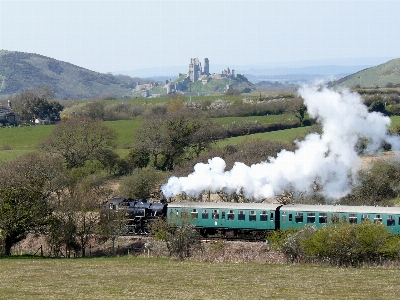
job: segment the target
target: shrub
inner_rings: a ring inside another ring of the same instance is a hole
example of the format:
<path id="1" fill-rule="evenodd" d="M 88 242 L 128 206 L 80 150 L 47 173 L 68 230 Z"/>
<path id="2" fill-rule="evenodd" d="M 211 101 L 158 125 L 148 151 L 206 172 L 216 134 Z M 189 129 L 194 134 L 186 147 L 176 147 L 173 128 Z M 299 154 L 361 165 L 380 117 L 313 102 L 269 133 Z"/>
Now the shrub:
<path id="1" fill-rule="evenodd" d="M 379 263 L 386 259 L 394 259 L 398 257 L 398 253 L 400 249 L 400 241 L 397 236 L 393 236 L 385 226 L 381 224 L 375 224 L 370 222 L 366 222 L 356 225 L 344 222 L 334 226 L 326 226 L 319 229 L 313 234 L 306 236 L 300 243 L 305 255 L 315 256 L 320 259 L 327 259 L 331 264 L 339 266 L 359 266 L 365 263 Z"/>

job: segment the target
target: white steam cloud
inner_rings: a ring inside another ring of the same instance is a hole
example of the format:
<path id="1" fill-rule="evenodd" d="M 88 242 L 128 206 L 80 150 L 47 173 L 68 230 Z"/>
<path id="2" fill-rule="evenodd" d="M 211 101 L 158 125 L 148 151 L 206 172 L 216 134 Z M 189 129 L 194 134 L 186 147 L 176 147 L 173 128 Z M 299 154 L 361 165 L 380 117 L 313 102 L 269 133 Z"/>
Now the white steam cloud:
<path id="1" fill-rule="evenodd" d="M 298 149 L 293 152 L 283 150 L 274 158 L 270 158 L 270 162 L 263 162 L 249 166 L 237 161 L 230 171 L 225 171 L 226 164 L 222 158 L 216 157 L 208 160 L 208 164 L 199 163 L 195 165 L 193 173 L 186 177 L 171 177 L 165 185 L 161 188 L 164 195 L 170 197 L 183 193 L 194 196 L 206 191 L 215 192 L 221 190 L 231 193 L 242 191 L 246 197 L 254 197 L 255 199 L 272 198 L 290 188 L 309 194 L 316 182 L 323 187 L 321 194 L 330 199 L 337 199 L 349 193 L 351 186 L 361 162 L 355 148 L 360 139 L 364 139 L 368 141 L 366 152 L 371 153 L 378 151 L 384 140 L 392 145 L 392 149 L 398 150 L 400 146 L 400 139 L 388 135 L 389 118 L 375 112 L 369 113 L 359 94 L 344 90 L 340 92 L 313 86 L 304 86 L 298 91 L 304 100 L 310 117 L 317 118 L 322 125 L 323 129 L 322 135 L 316 133 L 310 134 L 302 141 L 297 143 Z"/>

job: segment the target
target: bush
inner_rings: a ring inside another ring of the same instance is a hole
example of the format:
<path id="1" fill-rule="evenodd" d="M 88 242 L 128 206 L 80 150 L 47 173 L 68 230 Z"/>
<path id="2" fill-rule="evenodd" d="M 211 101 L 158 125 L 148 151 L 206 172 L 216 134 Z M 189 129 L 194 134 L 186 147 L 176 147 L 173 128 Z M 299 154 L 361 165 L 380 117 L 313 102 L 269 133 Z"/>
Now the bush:
<path id="1" fill-rule="evenodd" d="M 343 266 L 359 266 L 366 263 L 380 263 L 384 260 L 389 259 L 397 259 L 400 248 L 400 241 L 398 236 L 392 235 L 384 225 L 371 223 L 366 221 L 357 225 L 344 222 L 334 226 L 325 226 L 317 230 L 312 234 L 300 236 L 299 249 L 299 255 L 304 255 L 313 256 L 320 260 L 328 260 L 332 265 Z M 290 244 L 290 237 L 287 243 Z"/>
<path id="2" fill-rule="evenodd" d="M 155 235 L 156 238 L 161 240 L 165 242 L 170 253 L 170 255 L 174 255 L 181 259 L 185 258 L 190 257 L 193 251 L 196 247 L 200 246 L 200 235 L 191 221 L 190 218 L 179 220 L 182 224 L 180 226 L 176 226 L 176 224 L 168 224 L 166 220 L 159 218 L 153 222 L 149 227 L 150 232 Z"/>
<path id="3" fill-rule="evenodd" d="M 145 169 L 135 169 L 132 174 L 132 175 L 124 177 L 121 183 L 119 190 L 121 196 L 128 198 L 138 199 L 139 198 L 149 198 L 156 189 L 158 185 L 163 179 L 164 175 L 160 172 L 150 168 Z"/>

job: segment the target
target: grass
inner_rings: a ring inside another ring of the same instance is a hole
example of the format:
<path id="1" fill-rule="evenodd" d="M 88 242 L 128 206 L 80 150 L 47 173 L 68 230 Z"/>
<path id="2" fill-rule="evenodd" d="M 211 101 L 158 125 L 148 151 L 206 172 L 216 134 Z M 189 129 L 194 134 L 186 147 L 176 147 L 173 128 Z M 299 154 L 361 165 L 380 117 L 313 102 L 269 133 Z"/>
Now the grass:
<path id="1" fill-rule="evenodd" d="M 271 115 L 267 116 L 258 116 L 238 117 L 234 117 L 214 118 L 210 119 L 221 124 L 222 125 L 228 125 L 234 122 L 238 123 L 248 121 L 257 121 L 261 123 L 262 124 L 266 124 L 266 125 L 275 123 L 280 122 L 290 122 L 298 120 L 293 116 L 291 115 Z"/>
<path id="2" fill-rule="evenodd" d="M 0 162 L 7 161 L 36 150 L 38 143 L 47 137 L 53 129 L 54 125 L 47 125 L 45 126 L 34 126 L 18 127 L 0 128 Z M 143 123 L 143 119 L 135 119 L 133 120 L 126 120 L 105 122 L 107 125 L 113 128 L 118 132 L 117 149 L 117 153 L 124 157 L 129 152 L 128 148 L 132 146 L 134 142 L 134 134 L 137 128 Z M 303 135 L 307 127 L 277 131 L 250 135 L 226 139 L 217 143 L 217 147 L 223 147 L 228 144 L 236 144 L 254 139 L 265 139 L 281 141 L 290 143 L 297 137 Z M 224 125 L 234 122 L 240 122 L 245 120 L 252 121 L 257 120 L 262 123 L 268 124 L 286 120 L 291 117 L 283 115 L 272 115 L 268 116 L 236 117 L 218 118 L 212 119 Z M 400 116 L 391 117 L 392 123 L 392 127 L 396 125 L 400 126 Z"/>
<path id="3" fill-rule="evenodd" d="M 279 141 L 287 143 L 290 143 L 297 138 L 305 133 L 310 127 L 301 127 L 297 128 L 269 132 L 254 134 L 244 136 L 234 137 L 222 140 L 216 143 L 216 147 L 220 147 L 221 148 L 227 145 L 232 145 L 250 142 L 250 141 L 255 140 L 266 140 Z"/>
<path id="4" fill-rule="evenodd" d="M 211 263 L 188 261 L 177 261 L 166 259 L 150 259 L 127 257 L 120 258 L 70 259 L 0 259 L 0 266 L 0 299 L 199 299 L 357 299 L 392 299 L 400 295 L 398 284 L 400 277 L 398 269 L 379 268 L 361 269 L 342 269 L 329 267 L 297 265 L 278 265 L 258 263 Z"/>

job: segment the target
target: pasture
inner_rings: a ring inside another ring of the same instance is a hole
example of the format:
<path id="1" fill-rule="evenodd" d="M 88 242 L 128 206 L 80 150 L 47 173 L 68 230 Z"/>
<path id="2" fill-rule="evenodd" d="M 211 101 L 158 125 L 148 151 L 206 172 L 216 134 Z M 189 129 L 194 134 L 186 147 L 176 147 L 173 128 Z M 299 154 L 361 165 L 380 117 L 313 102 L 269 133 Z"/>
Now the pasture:
<path id="1" fill-rule="evenodd" d="M 178 261 L 167 259 L 139 258 L 128 256 L 117 258 L 54 259 L 28 258 L 30 259 L 10 258 L 0 259 L 0 299 L 230 299 L 363 299 L 394 299 L 400 296 L 399 282 L 400 274 L 399 269 L 383 268 L 338 268 L 317 266 L 253 263 L 213 263 L 189 261 Z"/>
<path id="2" fill-rule="evenodd" d="M 54 125 L 47 125 L 43 126 L 32 126 L 18 127 L 0 128 L 0 162 L 10 160 L 14 158 L 36 150 L 39 142 L 46 138 L 53 129 Z M 246 142 L 252 139 L 265 139 L 281 141 L 290 143 L 296 138 L 303 135 L 307 131 L 307 127 L 297 128 L 270 132 L 248 135 L 226 139 L 218 142 L 216 147 L 223 147 L 229 144 L 237 144 L 242 142 Z M 131 120 L 110 121 L 105 123 L 117 131 L 118 135 L 117 144 L 117 153 L 123 157 L 129 152 L 129 148 L 134 144 L 134 134 L 137 128 L 143 123 L 143 119 L 138 118 Z M 269 124 L 277 122 L 283 122 L 295 117 L 286 115 L 273 115 L 269 116 L 236 117 L 222 118 L 215 118 L 214 120 L 224 125 L 234 122 L 249 121 L 253 121 L 257 120 L 264 124 Z M 400 116 L 391 117 L 392 122 L 392 126 L 400 126 Z"/>

